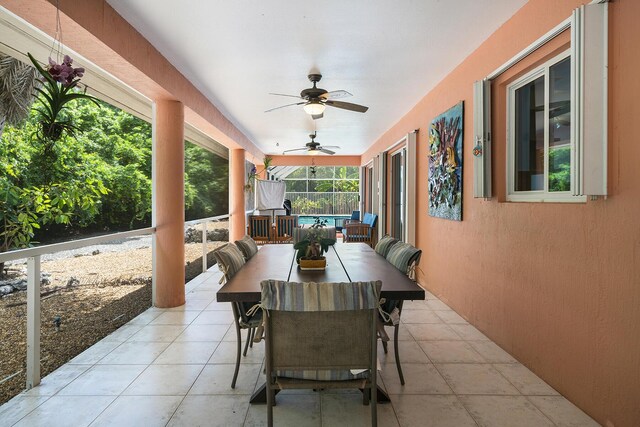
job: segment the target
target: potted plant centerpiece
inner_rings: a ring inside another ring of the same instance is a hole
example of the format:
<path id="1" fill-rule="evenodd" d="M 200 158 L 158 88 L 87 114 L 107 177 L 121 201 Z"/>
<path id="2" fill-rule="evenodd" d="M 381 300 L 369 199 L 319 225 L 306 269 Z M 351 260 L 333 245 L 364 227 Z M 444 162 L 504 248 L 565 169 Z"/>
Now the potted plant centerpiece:
<path id="1" fill-rule="evenodd" d="M 309 228 L 304 240 L 298 242 L 293 246 L 297 251 L 296 259 L 302 270 L 324 270 L 326 267 L 326 258 L 322 255 L 328 250 L 331 245 L 335 244 L 336 240 L 332 238 L 328 237 L 328 233 L 325 228 L 327 224 L 327 220 L 316 217 L 314 223 Z"/>

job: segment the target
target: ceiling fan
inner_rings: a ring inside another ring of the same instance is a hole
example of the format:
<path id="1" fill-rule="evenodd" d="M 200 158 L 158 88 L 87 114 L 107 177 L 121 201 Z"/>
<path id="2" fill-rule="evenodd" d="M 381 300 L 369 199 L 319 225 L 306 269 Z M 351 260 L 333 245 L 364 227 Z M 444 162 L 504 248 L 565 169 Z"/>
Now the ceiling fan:
<path id="1" fill-rule="evenodd" d="M 313 83 L 313 87 L 302 90 L 300 96 L 272 93 L 272 95 L 291 97 L 301 99 L 302 101 L 266 110 L 265 112 L 270 112 L 282 108 L 295 105 L 302 105 L 305 112 L 310 115 L 315 120 L 323 117 L 323 113 L 326 106 L 329 106 L 342 109 L 363 113 L 367 111 L 369 107 L 351 103 L 334 100 L 337 99 L 352 96 L 352 94 L 343 90 L 329 91 L 315 86 L 322 79 L 322 74 L 309 74 L 308 79 Z"/>
<path id="2" fill-rule="evenodd" d="M 314 133 L 309 135 L 311 141 L 306 144 L 305 147 L 301 148 L 293 149 L 284 151 L 283 154 L 285 154 L 289 152 L 300 151 L 306 150 L 308 155 L 316 155 L 322 153 L 332 155 L 336 153 L 327 148 L 338 149 L 341 147 L 337 146 L 323 146 L 318 142 L 315 141 L 317 134 L 315 131 Z"/>

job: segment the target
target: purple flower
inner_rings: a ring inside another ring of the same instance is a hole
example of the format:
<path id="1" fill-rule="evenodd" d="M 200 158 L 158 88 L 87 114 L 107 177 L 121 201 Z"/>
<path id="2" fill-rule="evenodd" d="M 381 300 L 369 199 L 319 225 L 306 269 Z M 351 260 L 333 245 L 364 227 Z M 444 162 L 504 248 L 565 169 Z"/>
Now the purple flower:
<path id="1" fill-rule="evenodd" d="M 257 173 L 257 169 L 255 165 L 254 165 L 251 170 L 251 174 L 255 175 Z"/>
<path id="2" fill-rule="evenodd" d="M 64 86 L 68 86 L 72 84 L 76 78 L 80 78 L 84 75 L 85 69 L 80 67 L 76 68 L 72 68 L 73 59 L 65 54 L 62 64 L 57 64 L 53 59 L 49 57 L 49 65 L 47 70 L 51 76 L 55 81 L 64 85 Z"/>

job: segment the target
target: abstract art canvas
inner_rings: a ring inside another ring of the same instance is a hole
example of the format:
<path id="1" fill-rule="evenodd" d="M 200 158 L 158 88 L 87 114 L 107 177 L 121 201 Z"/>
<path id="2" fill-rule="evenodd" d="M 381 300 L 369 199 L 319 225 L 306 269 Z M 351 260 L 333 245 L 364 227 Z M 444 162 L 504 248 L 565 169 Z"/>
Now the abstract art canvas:
<path id="1" fill-rule="evenodd" d="M 462 190 L 463 108 L 463 100 L 459 103 L 433 119 L 429 129 L 429 157 L 428 161 L 429 169 L 428 181 L 429 201 L 429 216 L 462 221 Z"/>

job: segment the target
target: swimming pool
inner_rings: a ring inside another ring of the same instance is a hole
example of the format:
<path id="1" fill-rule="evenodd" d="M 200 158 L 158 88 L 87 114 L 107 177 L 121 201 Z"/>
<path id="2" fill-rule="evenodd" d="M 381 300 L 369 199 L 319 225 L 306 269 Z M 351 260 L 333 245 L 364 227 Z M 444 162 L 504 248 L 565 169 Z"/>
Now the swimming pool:
<path id="1" fill-rule="evenodd" d="M 312 225 L 315 221 L 315 217 L 319 217 L 327 220 L 327 227 L 331 227 L 335 226 L 335 218 L 341 218 L 346 219 L 350 218 L 350 215 L 302 215 L 298 216 L 298 225 Z"/>

